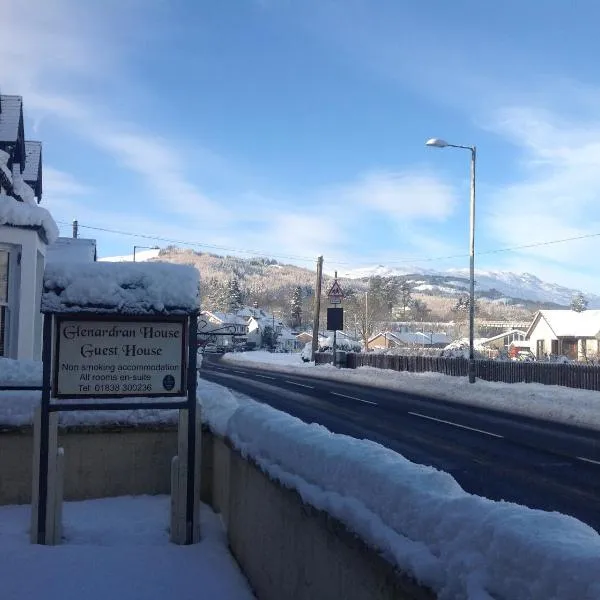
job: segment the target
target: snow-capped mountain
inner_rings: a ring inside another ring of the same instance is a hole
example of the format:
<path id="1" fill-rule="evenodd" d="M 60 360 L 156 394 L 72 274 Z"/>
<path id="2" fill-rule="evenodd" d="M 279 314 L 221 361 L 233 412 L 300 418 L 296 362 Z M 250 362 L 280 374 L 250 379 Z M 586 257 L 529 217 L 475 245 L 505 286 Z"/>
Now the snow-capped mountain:
<path id="1" fill-rule="evenodd" d="M 527 273 L 520 274 L 504 271 L 486 271 L 476 270 L 476 293 L 492 298 L 508 298 L 540 303 L 549 303 L 568 306 L 574 295 L 580 291 L 560 285 L 543 281 L 533 274 Z M 344 277 L 354 279 L 361 279 L 373 276 L 402 276 L 412 282 L 416 290 L 428 293 L 439 293 L 445 295 L 460 295 L 469 290 L 469 269 L 451 269 L 444 271 L 438 271 L 410 266 L 396 268 L 382 265 L 354 269 L 338 274 Z M 589 308 L 600 307 L 600 296 L 592 294 L 584 294 L 589 303 Z"/>

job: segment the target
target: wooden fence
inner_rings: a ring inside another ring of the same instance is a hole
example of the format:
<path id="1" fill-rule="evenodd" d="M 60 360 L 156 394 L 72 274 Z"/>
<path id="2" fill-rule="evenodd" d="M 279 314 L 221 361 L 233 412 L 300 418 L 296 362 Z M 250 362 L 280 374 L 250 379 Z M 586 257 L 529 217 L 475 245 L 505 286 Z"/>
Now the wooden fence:
<path id="1" fill-rule="evenodd" d="M 580 364 L 566 364 L 541 362 L 498 361 L 488 360 L 475 360 L 475 376 L 482 380 L 509 383 L 538 383 L 548 385 L 555 385 L 596 391 L 600 391 L 600 366 Z M 468 376 L 468 360 L 463 358 L 449 358 L 425 356 L 409 356 L 363 353 L 347 353 L 345 359 L 347 368 L 356 368 L 362 366 L 369 366 L 377 368 L 413 372 L 436 372 L 453 376 Z M 316 353 L 315 364 L 332 363 L 332 353 Z"/>

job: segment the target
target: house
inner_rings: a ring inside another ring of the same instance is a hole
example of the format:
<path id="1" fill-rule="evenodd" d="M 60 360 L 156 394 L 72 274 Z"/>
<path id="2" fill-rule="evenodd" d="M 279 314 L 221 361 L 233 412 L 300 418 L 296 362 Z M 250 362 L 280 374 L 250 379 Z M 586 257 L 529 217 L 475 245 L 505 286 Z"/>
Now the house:
<path id="1" fill-rule="evenodd" d="M 564 309 L 566 310 L 540 310 L 535 316 L 526 334 L 526 340 L 530 342 L 531 350 L 537 358 L 541 359 L 549 355 L 562 355 L 574 360 L 583 360 L 600 354 L 600 340 L 596 337 L 600 330 L 600 310 L 587 310 L 580 312 Z"/>
<path id="2" fill-rule="evenodd" d="M 378 350 L 395 348 L 408 346 L 408 344 L 400 339 L 399 335 L 393 332 L 385 331 L 374 335 L 367 341 L 367 350 Z"/>
<path id="3" fill-rule="evenodd" d="M 367 345 L 368 350 L 397 348 L 402 347 L 413 347 L 444 348 L 448 343 L 448 337 L 446 333 L 426 332 L 411 332 L 407 331 L 399 332 L 394 332 L 386 331 L 374 335 L 368 340 Z"/>
<path id="4" fill-rule="evenodd" d="M 65 262 L 87 263 L 97 261 L 97 255 L 96 240 L 92 239 L 68 237 L 58 237 L 54 243 L 48 246 L 46 254 L 46 263 Z"/>
<path id="5" fill-rule="evenodd" d="M 296 336 L 296 338 L 299 343 L 300 344 L 304 345 L 307 343 L 312 342 L 313 337 L 311 333 L 307 332 L 302 332 Z"/>
<path id="6" fill-rule="evenodd" d="M 47 247 L 58 238 L 58 229 L 49 211 L 37 205 L 42 201 L 42 151 L 40 142 L 25 141 L 22 96 L 0 95 L 0 356 L 19 359 L 41 359 L 42 319 L 40 311 L 41 290 Z"/>
<path id="7" fill-rule="evenodd" d="M 198 322 L 198 339 L 201 344 L 212 343 L 217 345 L 226 347 L 244 343 L 248 340 L 248 327 L 246 318 L 235 313 L 228 313 L 213 311 L 203 311 L 199 313 Z"/>
<path id="8" fill-rule="evenodd" d="M 526 337 L 526 332 L 519 330 L 512 330 L 504 332 L 492 337 L 488 338 L 480 343 L 481 348 L 493 349 L 500 351 L 507 351 L 512 344 L 513 346 L 515 342 L 524 341 Z"/>

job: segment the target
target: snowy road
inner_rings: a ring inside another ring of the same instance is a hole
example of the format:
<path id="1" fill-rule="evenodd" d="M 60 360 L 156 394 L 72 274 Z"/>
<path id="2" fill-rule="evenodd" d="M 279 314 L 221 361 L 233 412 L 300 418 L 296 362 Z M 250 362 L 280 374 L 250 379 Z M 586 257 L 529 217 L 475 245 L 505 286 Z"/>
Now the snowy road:
<path id="1" fill-rule="evenodd" d="M 597 432 L 497 411 L 458 404 L 380 388 L 319 378 L 306 374 L 292 374 L 261 367 L 232 364 L 206 356 L 201 371 L 202 377 L 289 413 L 307 422 L 318 422 L 334 432 L 372 440 L 393 449 L 415 462 L 434 466 L 452 474 L 466 491 L 498 500 L 502 499 L 546 510 L 554 510 L 574 516 L 600 531 L 600 444 Z"/>

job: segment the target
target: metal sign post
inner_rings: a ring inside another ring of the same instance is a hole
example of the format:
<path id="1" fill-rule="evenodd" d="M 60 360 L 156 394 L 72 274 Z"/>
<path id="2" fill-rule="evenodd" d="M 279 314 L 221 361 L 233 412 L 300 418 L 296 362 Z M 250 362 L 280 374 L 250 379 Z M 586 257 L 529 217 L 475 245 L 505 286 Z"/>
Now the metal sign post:
<path id="1" fill-rule="evenodd" d="M 340 317 L 343 324 L 343 308 L 328 308 L 327 315 L 328 322 L 327 327 L 328 330 L 333 330 L 334 334 L 333 338 L 332 357 L 332 363 L 335 368 L 336 364 L 337 338 L 337 331 L 340 326 Z M 341 304 L 343 299 L 343 292 L 337 280 L 337 272 L 336 270 L 334 281 L 327 294 L 331 304 L 335 306 Z M 341 327 L 343 330 L 343 325 Z"/>
<path id="2" fill-rule="evenodd" d="M 185 475 L 178 498 L 178 514 L 186 519 L 183 534 L 173 541 L 183 544 L 193 544 L 199 539 L 199 494 L 198 475 L 199 445 L 196 390 L 197 382 L 197 312 L 172 316 L 157 315 L 133 316 L 87 313 L 45 314 L 43 331 L 43 381 L 41 405 L 36 417 L 32 520 L 32 543 L 53 544 L 60 542 L 59 518 L 62 495 L 60 477 L 62 450 L 57 448 L 57 413 L 68 411 L 126 410 L 145 409 L 180 409 L 180 415 L 185 413 L 187 429 L 179 435 L 184 441 L 178 464 Z M 166 398 L 162 400 L 143 400 L 150 397 Z"/>

